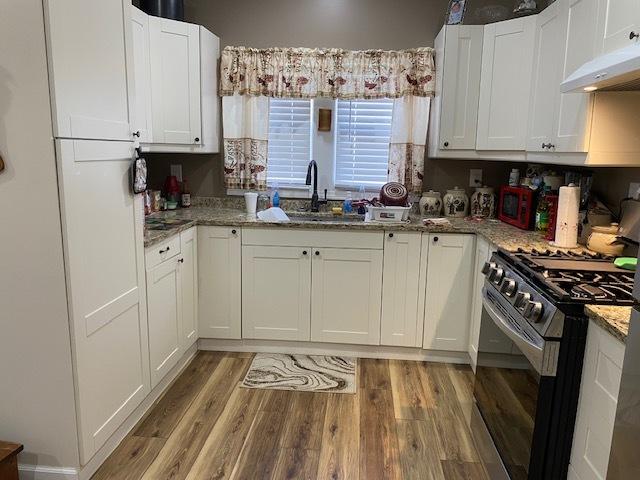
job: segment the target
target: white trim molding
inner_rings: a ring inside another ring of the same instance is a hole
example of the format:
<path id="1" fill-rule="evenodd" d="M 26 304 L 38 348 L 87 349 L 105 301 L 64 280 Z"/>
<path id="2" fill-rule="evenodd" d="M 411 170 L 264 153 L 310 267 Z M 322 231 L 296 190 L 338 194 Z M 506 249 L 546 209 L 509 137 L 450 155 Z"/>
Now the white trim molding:
<path id="1" fill-rule="evenodd" d="M 79 480 L 79 474 L 78 469 L 66 467 L 55 467 L 39 465 L 19 464 L 19 475 L 21 480 Z"/>

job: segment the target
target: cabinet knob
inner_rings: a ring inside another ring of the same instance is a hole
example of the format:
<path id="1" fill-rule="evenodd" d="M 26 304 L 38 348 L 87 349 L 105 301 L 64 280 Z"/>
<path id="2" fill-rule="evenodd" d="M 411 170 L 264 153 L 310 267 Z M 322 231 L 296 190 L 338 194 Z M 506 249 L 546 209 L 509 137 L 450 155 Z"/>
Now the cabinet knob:
<path id="1" fill-rule="evenodd" d="M 550 149 L 555 148 L 555 146 L 556 145 L 552 144 L 549 143 L 548 145 Z"/>
<path id="2" fill-rule="evenodd" d="M 436 235 L 433 239 L 434 242 L 438 242 L 439 241 L 439 237 L 437 236 Z"/>
<path id="3" fill-rule="evenodd" d="M 137 137 L 139 138 L 141 134 L 140 130 L 137 130 L 139 131 L 133 132 L 133 136 Z"/>
<path id="4" fill-rule="evenodd" d="M 232 229 L 231 232 L 234 236 L 237 232 L 237 231 L 236 229 Z"/>
<path id="5" fill-rule="evenodd" d="M 159 250 L 159 254 L 162 254 L 168 252 L 170 249 L 169 245 L 168 247 L 167 245 L 166 249 L 163 249 Z"/>
<path id="6" fill-rule="evenodd" d="M 629 35 L 629 39 L 631 40 L 636 39 L 640 37 L 640 33 L 637 33 L 633 31 L 631 31 Z"/>
<path id="7" fill-rule="evenodd" d="M 305 250 L 301 253 L 304 255 L 307 255 L 308 252 Z"/>
<path id="8" fill-rule="evenodd" d="M 320 252 L 319 251 L 315 251 L 315 255 L 318 256 L 320 255 Z"/>
<path id="9" fill-rule="evenodd" d="M 446 140 L 443 144 L 444 147 L 448 147 L 449 146 L 449 142 L 447 141 Z"/>
<path id="10" fill-rule="evenodd" d="M 393 233 L 389 233 L 388 236 L 389 238 L 393 238 L 394 236 L 394 234 Z"/>
<path id="11" fill-rule="evenodd" d="M 200 138 L 199 137 L 195 137 L 194 142 L 199 142 L 200 140 Z"/>
<path id="12" fill-rule="evenodd" d="M 180 263 L 184 263 L 184 258 L 181 258 L 177 261 Z"/>

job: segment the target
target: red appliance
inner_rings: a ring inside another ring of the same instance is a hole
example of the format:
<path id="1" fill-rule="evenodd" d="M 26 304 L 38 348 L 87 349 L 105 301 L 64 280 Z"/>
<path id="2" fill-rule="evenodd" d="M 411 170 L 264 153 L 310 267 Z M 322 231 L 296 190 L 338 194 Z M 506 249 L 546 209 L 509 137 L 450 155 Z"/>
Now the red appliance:
<path id="1" fill-rule="evenodd" d="M 527 187 L 516 187 L 504 185 L 500 189 L 500 193 L 498 214 L 498 218 L 502 221 L 522 229 L 529 230 L 533 229 L 535 218 L 535 191 Z"/>

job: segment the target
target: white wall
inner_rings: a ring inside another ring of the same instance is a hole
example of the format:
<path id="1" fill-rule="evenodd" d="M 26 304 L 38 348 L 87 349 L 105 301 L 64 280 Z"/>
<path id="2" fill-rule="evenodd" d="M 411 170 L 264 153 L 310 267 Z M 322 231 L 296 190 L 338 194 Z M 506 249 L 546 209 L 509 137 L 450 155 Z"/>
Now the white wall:
<path id="1" fill-rule="evenodd" d="M 0 0 L 0 144 L 0 152 L 7 167 L 0 174 L 0 439 L 24 443 L 25 449 L 18 460 L 24 464 L 74 467 L 79 464 L 69 332 L 55 162 L 48 88 L 42 0 Z"/>

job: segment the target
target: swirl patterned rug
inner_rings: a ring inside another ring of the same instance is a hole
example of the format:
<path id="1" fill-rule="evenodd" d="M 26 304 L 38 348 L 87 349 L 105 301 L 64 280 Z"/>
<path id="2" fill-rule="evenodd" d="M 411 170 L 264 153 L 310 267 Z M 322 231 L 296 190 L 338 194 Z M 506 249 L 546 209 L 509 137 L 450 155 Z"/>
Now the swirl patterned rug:
<path id="1" fill-rule="evenodd" d="M 341 393 L 356 394 L 356 359 L 348 357 L 258 353 L 254 358 L 250 368 L 242 383 L 242 387 L 249 388 Z"/>

